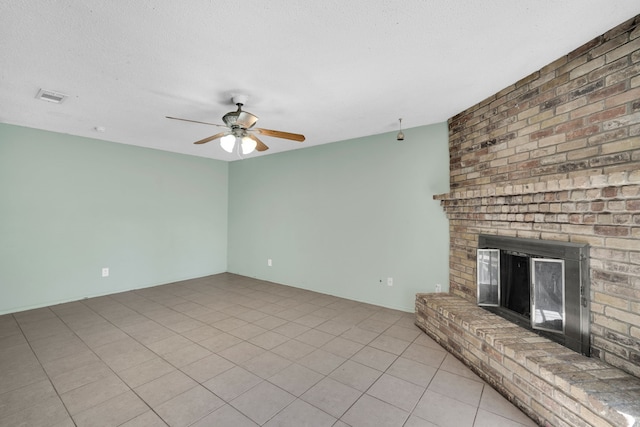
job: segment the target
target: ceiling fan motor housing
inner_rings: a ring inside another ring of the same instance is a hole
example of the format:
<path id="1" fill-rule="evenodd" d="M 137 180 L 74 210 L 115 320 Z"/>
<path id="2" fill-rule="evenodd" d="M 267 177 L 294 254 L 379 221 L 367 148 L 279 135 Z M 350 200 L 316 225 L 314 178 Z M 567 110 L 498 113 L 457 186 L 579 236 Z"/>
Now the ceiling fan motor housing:
<path id="1" fill-rule="evenodd" d="M 226 125 L 231 128 L 238 127 L 245 129 L 248 129 L 255 125 L 258 120 L 258 117 L 249 112 L 243 111 L 241 109 L 242 104 L 238 104 L 238 110 L 233 112 L 228 113 L 223 116 L 223 120 Z"/>

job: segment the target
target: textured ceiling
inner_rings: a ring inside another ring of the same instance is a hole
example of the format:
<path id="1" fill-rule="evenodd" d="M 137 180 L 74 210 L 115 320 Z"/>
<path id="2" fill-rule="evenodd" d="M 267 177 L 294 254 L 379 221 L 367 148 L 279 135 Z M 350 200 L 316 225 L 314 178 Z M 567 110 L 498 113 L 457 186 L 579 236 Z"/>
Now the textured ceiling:
<path id="1" fill-rule="evenodd" d="M 232 93 L 249 95 L 245 109 L 260 117 L 258 127 L 306 134 L 307 140 L 304 144 L 266 137 L 262 140 L 271 147 L 265 154 L 397 130 L 400 116 L 404 129 L 443 121 L 549 63 L 640 12 L 640 3 L 627 0 L 398 0 L 326 0 L 322 1 L 194 0 L 183 2 L 172 0 L 51 0 L 1 1 L 0 6 L 0 122 L 217 159 L 236 160 L 238 155 L 225 153 L 216 142 L 194 146 L 192 142 L 219 132 L 218 128 L 164 119 L 166 115 L 221 124 L 221 115 L 235 109 L 230 100 Z M 34 99 L 40 88 L 66 93 L 70 98 L 58 105 Z M 104 133 L 96 132 L 95 127 L 105 127 Z"/>

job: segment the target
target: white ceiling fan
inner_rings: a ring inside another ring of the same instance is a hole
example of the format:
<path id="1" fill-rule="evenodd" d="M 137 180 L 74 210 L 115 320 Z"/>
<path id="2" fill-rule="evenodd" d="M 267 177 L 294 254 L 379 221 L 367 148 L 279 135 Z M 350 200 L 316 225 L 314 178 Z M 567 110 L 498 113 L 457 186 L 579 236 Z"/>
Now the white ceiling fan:
<path id="1" fill-rule="evenodd" d="M 237 106 L 237 110 L 225 114 L 222 118 L 224 125 L 168 116 L 165 118 L 221 127 L 226 127 L 227 130 L 197 141 L 193 144 L 203 144 L 219 138 L 221 147 L 227 152 L 232 153 L 237 144 L 238 150 L 242 149 L 242 154 L 249 154 L 256 150 L 261 152 L 270 148 L 260 140 L 255 134 L 301 142 L 305 140 L 304 135 L 286 132 L 254 127 L 259 118 L 253 114 L 242 109 L 247 99 L 247 95 L 235 95 L 232 99 L 233 103 Z"/>

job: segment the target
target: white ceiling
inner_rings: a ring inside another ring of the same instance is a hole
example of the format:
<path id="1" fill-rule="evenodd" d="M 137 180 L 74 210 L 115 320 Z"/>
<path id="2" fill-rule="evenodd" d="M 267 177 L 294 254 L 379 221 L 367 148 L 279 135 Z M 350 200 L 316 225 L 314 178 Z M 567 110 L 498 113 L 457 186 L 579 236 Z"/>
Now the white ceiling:
<path id="1" fill-rule="evenodd" d="M 291 0 L 134 0 L 28 0 L 0 2 L 0 122 L 223 160 L 236 160 L 239 156 L 225 153 L 216 142 L 198 146 L 191 143 L 220 131 L 215 127 L 164 119 L 167 115 L 222 124 L 221 115 L 235 109 L 229 98 L 236 92 L 250 96 L 244 108 L 260 117 L 257 127 L 306 134 L 306 143 L 261 137 L 270 148 L 265 154 L 398 130 L 398 118 L 403 117 L 403 128 L 442 122 L 639 13 L 640 2 L 627 0 L 325 0 L 321 1 Z M 70 95 L 63 104 L 54 104 L 34 99 L 40 87 Z M 96 132 L 95 127 L 105 127 L 105 133 Z"/>

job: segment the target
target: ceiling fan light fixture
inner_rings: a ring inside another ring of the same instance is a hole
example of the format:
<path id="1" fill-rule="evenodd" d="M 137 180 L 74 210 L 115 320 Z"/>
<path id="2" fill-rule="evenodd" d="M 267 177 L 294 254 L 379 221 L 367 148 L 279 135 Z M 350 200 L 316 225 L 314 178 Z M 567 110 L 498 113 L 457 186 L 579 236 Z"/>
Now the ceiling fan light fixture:
<path id="1" fill-rule="evenodd" d="M 257 142 L 251 138 L 247 136 L 246 136 L 242 138 L 241 143 L 242 151 L 244 155 L 252 153 L 256 148 L 257 144 Z"/>
<path id="2" fill-rule="evenodd" d="M 225 136 L 221 138 L 220 142 L 220 146 L 228 153 L 232 153 L 236 141 L 236 137 L 234 135 L 230 134 Z"/>

